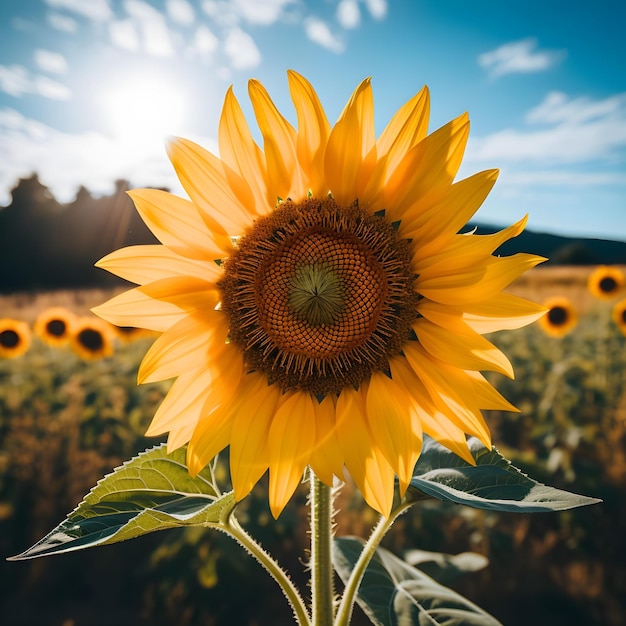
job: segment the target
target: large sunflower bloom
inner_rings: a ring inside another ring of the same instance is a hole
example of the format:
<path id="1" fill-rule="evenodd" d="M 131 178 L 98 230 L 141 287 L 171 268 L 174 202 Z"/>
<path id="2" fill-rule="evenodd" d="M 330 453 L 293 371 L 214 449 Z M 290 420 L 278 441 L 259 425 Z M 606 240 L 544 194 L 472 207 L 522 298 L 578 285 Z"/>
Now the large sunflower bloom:
<path id="1" fill-rule="evenodd" d="M 466 432 L 490 446 L 490 435 L 480 409 L 515 409 L 485 381 L 480 370 L 494 370 L 513 377 L 510 361 L 481 334 L 525 325 L 542 315 L 543 308 L 502 291 L 510 282 L 543 259 L 534 255 L 493 256 L 494 249 L 523 230 L 525 219 L 493 235 L 458 234 L 489 193 L 498 175 L 493 169 L 454 183 L 470 130 L 466 113 L 428 136 L 429 96 L 426 87 L 399 109 L 380 136 L 375 137 L 373 95 L 369 79 L 359 85 L 332 128 L 313 88 L 301 75 L 289 71 L 289 85 L 297 116 L 297 130 L 282 116 L 259 81 L 249 82 L 249 93 L 263 140 L 263 150 L 255 142 L 232 90 L 227 92 L 219 126 L 220 159 L 189 140 L 174 139 L 167 145 L 170 158 L 190 201 L 151 188 L 130 192 L 138 211 L 163 245 L 127 247 L 103 258 L 98 265 L 139 285 L 95 310 L 113 324 L 138 326 L 163 332 L 140 364 L 140 383 L 177 377 L 148 430 L 149 436 L 169 432 L 169 449 L 187 444 L 188 470 L 195 475 L 221 450 L 230 444 L 230 467 L 236 498 L 242 500 L 269 468 L 269 506 L 277 517 L 300 482 L 307 464 L 328 485 L 347 468 L 369 504 L 384 515 L 391 510 L 396 475 L 404 493 L 421 450 L 425 432 L 471 463 Z"/>

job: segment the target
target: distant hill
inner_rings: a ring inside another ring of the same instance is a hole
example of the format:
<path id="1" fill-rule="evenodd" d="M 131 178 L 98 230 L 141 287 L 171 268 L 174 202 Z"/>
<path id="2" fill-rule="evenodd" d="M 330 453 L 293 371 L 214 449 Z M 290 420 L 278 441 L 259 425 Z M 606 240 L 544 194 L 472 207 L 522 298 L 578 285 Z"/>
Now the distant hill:
<path id="1" fill-rule="evenodd" d="M 94 263 L 103 256 L 123 246 L 156 243 L 156 239 L 143 223 L 126 192 L 129 184 L 124 180 L 117 181 L 112 195 L 96 198 L 84 187 L 80 188 L 74 201 L 68 204 L 60 204 L 35 175 L 19 181 L 12 191 L 12 201 L 7 207 L 0 209 L 0 293 L 68 288 L 108 287 L 124 282 L 108 273 L 94 267 Z M 496 253 L 506 255 L 522 251 L 538 254 L 549 258 L 552 265 L 626 264 L 626 242 L 579 238 L 571 238 L 526 231 L 516 238 L 504 244 Z M 487 234 L 500 229 L 486 224 L 476 224 L 478 234 Z"/>
<path id="2" fill-rule="evenodd" d="M 497 254 L 504 256 L 520 252 L 526 252 L 543 256 L 549 259 L 544 265 L 602 265 L 626 264 L 626 242 L 593 238 L 568 237 L 526 230 L 519 236 L 506 242 L 497 250 Z M 477 223 L 468 225 L 472 228 L 476 227 L 478 234 L 489 234 L 502 229 L 491 225 Z"/>

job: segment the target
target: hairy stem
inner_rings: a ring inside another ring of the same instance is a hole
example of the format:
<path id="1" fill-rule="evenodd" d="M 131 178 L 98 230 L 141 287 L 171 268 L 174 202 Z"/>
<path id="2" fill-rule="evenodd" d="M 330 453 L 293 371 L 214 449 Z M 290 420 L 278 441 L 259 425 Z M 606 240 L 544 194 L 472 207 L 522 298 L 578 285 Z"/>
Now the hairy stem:
<path id="1" fill-rule="evenodd" d="M 223 529 L 241 544 L 268 572 L 277 583 L 291 606 L 298 626 L 311 626 L 311 622 L 308 611 L 302 598 L 299 592 L 284 570 L 277 563 L 243 528 L 233 514 L 230 514 Z"/>
<path id="2" fill-rule="evenodd" d="M 309 470 L 310 490 L 310 496 L 311 568 L 312 618 L 312 626 L 332 626 L 334 615 L 334 603 L 333 570 L 331 554 L 332 542 L 332 520 L 333 514 L 331 489 L 317 478 L 312 470 Z"/>

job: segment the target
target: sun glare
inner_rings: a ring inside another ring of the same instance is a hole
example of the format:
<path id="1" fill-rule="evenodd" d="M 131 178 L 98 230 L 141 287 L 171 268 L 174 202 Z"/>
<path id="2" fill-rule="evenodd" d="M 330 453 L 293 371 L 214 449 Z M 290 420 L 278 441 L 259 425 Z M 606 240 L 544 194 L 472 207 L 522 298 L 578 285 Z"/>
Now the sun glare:
<path id="1" fill-rule="evenodd" d="M 101 100 L 104 116 L 111 132 L 117 137 L 133 141 L 165 136 L 180 133 L 185 117 L 186 102 L 182 91 L 177 85 L 155 77 L 138 77 L 110 86 L 102 95 Z"/>

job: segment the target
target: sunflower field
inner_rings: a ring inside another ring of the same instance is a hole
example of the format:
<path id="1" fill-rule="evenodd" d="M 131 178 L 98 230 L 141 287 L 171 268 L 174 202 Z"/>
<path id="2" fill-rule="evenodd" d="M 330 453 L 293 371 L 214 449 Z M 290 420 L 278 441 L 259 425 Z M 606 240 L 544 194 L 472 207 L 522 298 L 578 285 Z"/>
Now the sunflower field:
<path id="1" fill-rule="evenodd" d="M 133 541 L 47 559 L 10 563 L 4 560 L 33 544 L 66 516 L 105 473 L 164 439 L 143 436 L 170 382 L 135 385 L 138 367 L 154 336 L 103 324 L 88 311 L 112 294 L 103 290 L 7 296 L 0 298 L 0 555 L 0 614 L 4 625 L 94 626 L 116 624 L 176 624 L 180 626 L 290 624 L 291 614 L 271 579 L 226 536 L 200 528 L 170 530 Z M 520 412 L 487 412 L 495 446 L 519 468 L 540 481 L 604 500 L 598 506 L 541 515 L 504 514 L 429 501 L 400 518 L 385 540 L 385 547 L 411 562 L 449 558 L 437 553 L 455 554 L 472 562 L 457 579 L 444 581 L 509 626 L 620 625 L 626 610 L 626 538 L 623 529 L 626 518 L 626 296 L 622 269 L 555 267 L 533 270 L 513 286 L 512 292 L 548 306 L 548 315 L 523 330 L 500 332 L 491 340 L 509 356 L 517 373 L 515 382 L 494 373 L 487 378 Z M 276 522 L 271 521 L 265 481 L 242 504 L 240 518 L 291 573 L 297 586 L 306 586 L 305 566 L 299 561 L 308 546 L 305 491 L 300 489 Z M 348 481 L 339 496 L 336 534 L 367 536 L 376 516 Z M 359 610 L 352 623 L 370 623 Z M 416 546 L 427 547 L 433 554 L 417 552 Z M 227 470 L 216 467 L 226 481 Z M 245 588 L 246 602 L 238 600 Z"/>

